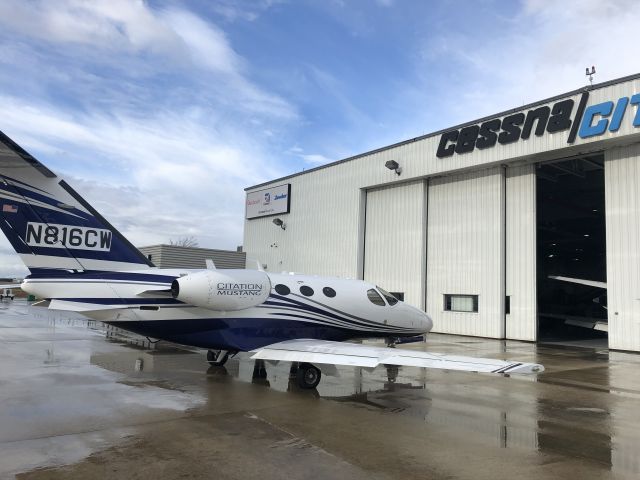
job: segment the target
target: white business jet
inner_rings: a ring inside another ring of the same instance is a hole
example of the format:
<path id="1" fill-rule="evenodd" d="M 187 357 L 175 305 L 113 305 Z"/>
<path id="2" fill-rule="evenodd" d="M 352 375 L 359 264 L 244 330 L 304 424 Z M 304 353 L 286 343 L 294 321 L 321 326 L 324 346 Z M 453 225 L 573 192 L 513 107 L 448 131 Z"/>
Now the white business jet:
<path id="1" fill-rule="evenodd" d="M 0 131 L 0 227 L 30 272 L 21 285 L 23 290 L 41 299 L 38 305 L 54 310 L 79 312 L 88 317 L 149 337 L 209 349 L 207 359 L 213 365 L 220 365 L 239 351 L 250 351 L 255 359 L 298 362 L 297 381 L 302 388 L 314 388 L 320 380 L 321 370 L 315 365 L 334 364 L 375 368 L 379 364 L 427 367 L 480 372 L 529 374 L 543 371 L 542 365 L 481 358 L 459 357 L 398 348 L 375 347 L 343 341 L 370 338 L 386 339 L 390 347 L 430 332 L 433 323 L 427 314 L 400 301 L 379 287 L 363 281 L 301 275 L 274 274 L 259 270 L 239 269 L 218 270 L 210 261 L 205 270 L 158 269 L 68 184 Z"/>

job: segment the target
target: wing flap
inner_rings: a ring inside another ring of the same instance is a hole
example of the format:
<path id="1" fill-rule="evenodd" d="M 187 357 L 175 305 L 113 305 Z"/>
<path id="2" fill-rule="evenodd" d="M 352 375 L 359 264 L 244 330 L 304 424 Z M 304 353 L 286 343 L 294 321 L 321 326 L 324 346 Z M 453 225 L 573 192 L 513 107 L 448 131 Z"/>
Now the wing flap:
<path id="1" fill-rule="evenodd" d="M 544 371 L 544 367 L 539 364 L 515 362 L 493 359 L 449 355 L 397 348 L 387 348 L 375 347 L 359 344 L 303 339 L 282 342 L 254 350 L 253 359 L 306 362 L 313 363 L 328 363 L 342 365 L 367 367 L 372 368 L 382 364 L 478 372 L 493 373 L 505 373 L 532 374 Z"/>
<path id="2" fill-rule="evenodd" d="M 146 289 L 136 294 L 136 296 L 143 297 L 171 297 L 171 292 L 170 288 L 164 287 L 160 287 L 158 288 Z"/>
<path id="3" fill-rule="evenodd" d="M 128 307 L 125 305 L 104 305 L 71 301 L 52 299 L 47 307 L 51 310 L 58 310 L 78 312 L 88 312 L 123 309 Z"/>

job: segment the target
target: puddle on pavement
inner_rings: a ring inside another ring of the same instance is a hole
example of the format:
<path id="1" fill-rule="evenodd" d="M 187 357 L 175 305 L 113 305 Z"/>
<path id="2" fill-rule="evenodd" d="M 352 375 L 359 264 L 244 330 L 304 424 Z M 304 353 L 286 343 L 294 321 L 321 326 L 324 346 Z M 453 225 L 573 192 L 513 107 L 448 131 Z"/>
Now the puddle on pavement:
<path id="1" fill-rule="evenodd" d="M 619 357 L 623 362 L 610 369 L 609 356 L 598 352 L 515 344 L 519 351 L 534 352 L 536 360 L 553 366 L 539 380 L 497 377 L 405 367 L 368 369 L 349 367 L 326 368 L 317 391 L 299 391 L 292 374 L 296 365 L 251 360 L 248 354 L 239 354 L 223 367 L 207 367 L 204 354 L 174 348 L 147 350 L 105 340 L 98 324 L 80 319 L 37 320 L 32 322 L 48 329 L 55 327 L 55 335 L 42 340 L 37 334 L 30 342 L 3 342 L 3 327 L 9 329 L 6 308 L 0 328 L 1 355 L 0 428 L 1 472 L 74 462 L 108 446 L 123 441 L 132 431 L 125 425 L 133 417 L 142 422 L 194 412 L 209 402 L 209 395 L 224 395 L 226 386 L 236 382 L 307 397 L 308 402 L 320 398 L 387 416 L 397 416 L 423 426 L 427 436 L 431 426 L 442 426 L 472 444 L 585 459 L 615 473 L 640 474 L 638 419 L 638 399 L 610 395 L 610 385 L 621 384 L 638 395 L 637 380 L 628 380 L 640 364 L 638 356 Z M 490 356 L 490 342 L 482 340 L 483 355 Z M 436 342 L 455 350 L 460 348 L 439 338 Z M 570 360 L 572 369 L 562 370 L 562 364 Z"/>

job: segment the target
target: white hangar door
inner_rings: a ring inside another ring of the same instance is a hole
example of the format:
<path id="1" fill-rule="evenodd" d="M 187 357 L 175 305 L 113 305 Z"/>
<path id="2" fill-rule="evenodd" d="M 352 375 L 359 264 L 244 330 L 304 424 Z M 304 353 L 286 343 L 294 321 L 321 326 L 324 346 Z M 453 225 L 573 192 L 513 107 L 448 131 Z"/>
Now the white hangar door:
<path id="1" fill-rule="evenodd" d="M 607 285 L 609 347 L 615 349 L 640 351 L 640 145 L 635 144 L 605 151 L 605 208 L 606 230 Z"/>
<path id="2" fill-rule="evenodd" d="M 536 341 L 537 335 L 536 244 L 536 175 L 535 164 L 518 167 L 509 167 L 506 172 L 506 302 L 506 338 L 521 340 Z"/>
<path id="3" fill-rule="evenodd" d="M 427 256 L 427 312 L 433 317 L 434 331 L 439 332 L 498 338 L 504 338 L 504 306 L 505 302 L 504 279 L 505 274 L 504 253 L 505 232 L 504 227 L 504 172 L 498 167 L 493 169 L 432 179 L 429 183 L 428 195 Z"/>
<path id="4" fill-rule="evenodd" d="M 400 292 L 404 294 L 404 301 L 419 308 L 424 308 L 425 224 L 425 194 L 424 181 L 367 191 L 366 198 L 366 210 L 364 240 L 364 280 L 375 284 L 391 292 Z"/>

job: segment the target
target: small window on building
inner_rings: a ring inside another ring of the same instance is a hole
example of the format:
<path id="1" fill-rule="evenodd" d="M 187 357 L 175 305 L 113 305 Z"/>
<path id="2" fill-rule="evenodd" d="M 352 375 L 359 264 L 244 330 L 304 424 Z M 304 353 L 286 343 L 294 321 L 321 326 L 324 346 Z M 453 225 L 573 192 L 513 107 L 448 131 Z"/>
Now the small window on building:
<path id="1" fill-rule="evenodd" d="M 304 285 L 300 287 L 300 292 L 304 295 L 308 297 L 312 296 L 314 294 L 314 290 L 311 287 Z"/>
<path id="2" fill-rule="evenodd" d="M 444 297 L 444 311 L 467 312 L 478 312 L 478 295 L 467 295 L 445 294 Z"/>
<path id="3" fill-rule="evenodd" d="M 328 297 L 332 298 L 336 296 L 336 292 L 333 288 L 329 287 L 324 287 L 323 290 L 324 295 Z"/>
<path id="4" fill-rule="evenodd" d="M 367 292 L 367 296 L 370 301 L 376 305 L 381 306 L 385 306 L 385 303 L 381 295 L 374 289 L 369 289 Z"/>
<path id="5" fill-rule="evenodd" d="M 275 291 L 279 294 L 284 296 L 290 294 L 290 288 L 285 285 L 281 284 L 277 284 L 275 287 Z"/>
<path id="6" fill-rule="evenodd" d="M 506 296 L 505 301 L 505 314 L 510 314 L 510 296 Z"/>
<path id="7" fill-rule="evenodd" d="M 398 301 L 398 299 L 394 296 L 380 287 L 377 287 L 379 291 L 384 297 L 387 301 L 387 303 L 391 306 L 395 305 Z"/>

